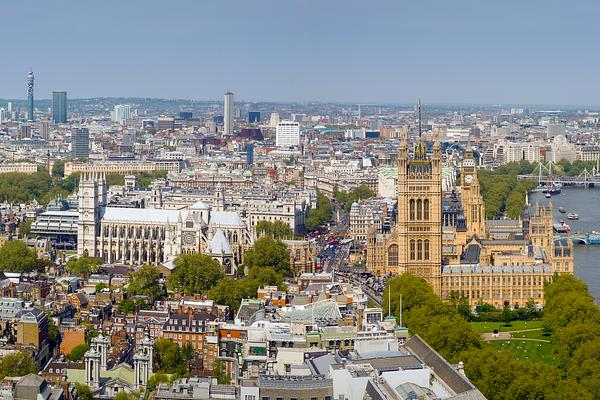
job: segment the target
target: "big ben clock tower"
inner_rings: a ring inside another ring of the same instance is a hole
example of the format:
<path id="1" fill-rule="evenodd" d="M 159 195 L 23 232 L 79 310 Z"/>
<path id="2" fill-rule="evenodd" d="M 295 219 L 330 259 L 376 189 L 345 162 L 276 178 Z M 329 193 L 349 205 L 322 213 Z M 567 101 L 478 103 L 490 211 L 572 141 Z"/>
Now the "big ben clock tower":
<path id="1" fill-rule="evenodd" d="M 462 201 L 467 229 L 468 236 L 477 236 L 480 238 L 484 238 L 486 234 L 485 225 L 485 213 L 483 199 L 480 193 L 480 187 L 477 175 L 477 168 L 471 149 L 464 152 L 464 158 L 461 167 L 461 181 Z"/>

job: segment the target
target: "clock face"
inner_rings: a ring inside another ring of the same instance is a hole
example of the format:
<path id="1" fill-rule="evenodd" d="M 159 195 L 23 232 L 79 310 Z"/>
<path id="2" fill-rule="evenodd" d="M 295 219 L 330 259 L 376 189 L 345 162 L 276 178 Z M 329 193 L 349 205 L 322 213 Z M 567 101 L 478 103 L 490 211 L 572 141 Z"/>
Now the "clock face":
<path id="1" fill-rule="evenodd" d="M 185 232 L 182 237 L 182 241 L 184 245 L 189 246 L 194 245 L 195 241 L 195 237 L 194 233 L 190 232 Z"/>
<path id="2" fill-rule="evenodd" d="M 465 178 L 465 182 L 467 183 L 471 183 L 473 179 L 472 175 L 466 175 Z"/>

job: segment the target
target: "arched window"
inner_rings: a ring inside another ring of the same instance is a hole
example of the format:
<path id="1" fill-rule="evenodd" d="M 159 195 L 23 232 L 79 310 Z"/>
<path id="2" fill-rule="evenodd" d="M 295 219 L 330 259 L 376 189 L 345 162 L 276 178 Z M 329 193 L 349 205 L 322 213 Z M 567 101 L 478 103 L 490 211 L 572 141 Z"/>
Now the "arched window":
<path id="1" fill-rule="evenodd" d="M 423 219 L 425 220 L 429 220 L 429 200 L 427 199 L 426 198 L 423 202 Z"/>
<path id="2" fill-rule="evenodd" d="M 410 260 L 415 260 L 415 242 L 416 241 L 412 240 L 410 242 Z"/>
<path id="3" fill-rule="evenodd" d="M 429 260 L 430 256 L 430 249 L 429 245 L 430 243 L 428 239 L 424 240 L 424 258 L 425 260 Z"/>
<path id="4" fill-rule="evenodd" d="M 419 198 L 416 203 L 416 219 L 418 220 L 422 220 L 422 202 Z"/>
<path id="5" fill-rule="evenodd" d="M 417 260 L 422 260 L 423 252 L 423 244 L 422 240 L 419 239 L 417 242 Z"/>
<path id="6" fill-rule="evenodd" d="M 391 266 L 397 266 L 398 264 L 398 245 L 394 244 L 388 247 L 388 265 Z"/>
<path id="7" fill-rule="evenodd" d="M 409 218 L 410 220 L 414 220 L 415 218 L 415 203 L 414 199 L 411 199 L 409 202 Z"/>

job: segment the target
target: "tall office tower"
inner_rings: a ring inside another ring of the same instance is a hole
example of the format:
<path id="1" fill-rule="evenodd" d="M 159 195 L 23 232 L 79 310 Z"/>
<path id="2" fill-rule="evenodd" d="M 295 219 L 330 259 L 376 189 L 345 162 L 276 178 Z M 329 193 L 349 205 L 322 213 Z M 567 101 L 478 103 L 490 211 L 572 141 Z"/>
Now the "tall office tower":
<path id="1" fill-rule="evenodd" d="M 28 124 L 22 124 L 19 131 L 18 138 L 21 139 L 27 138 L 31 138 L 31 126 Z"/>
<path id="2" fill-rule="evenodd" d="M 279 113 L 275 112 L 273 112 L 270 117 L 269 126 L 272 128 L 276 128 L 280 121 Z"/>
<path id="3" fill-rule="evenodd" d="M 261 117 L 261 115 L 259 111 L 250 111 L 248 114 L 248 123 L 252 124 L 255 123 L 260 123 Z"/>
<path id="4" fill-rule="evenodd" d="M 0 108 L 0 125 L 6 121 L 6 112 L 4 108 Z"/>
<path id="5" fill-rule="evenodd" d="M 67 91 L 53 91 L 52 114 L 52 119 L 54 123 L 67 123 Z"/>
<path id="6" fill-rule="evenodd" d="M 12 107 L 12 102 L 9 101 L 7 104 L 7 113 L 10 114 L 11 114 L 13 110 Z"/>
<path id="7" fill-rule="evenodd" d="M 89 128 L 75 128 L 72 132 L 72 156 L 76 158 L 89 158 Z"/>
<path id="8" fill-rule="evenodd" d="M 254 164 L 254 144 L 250 143 L 249 142 L 246 146 L 246 162 L 248 167 Z"/>
<path id="9" fill-rule="evenodd" d="M 224 134 L 228 135 L 233 134 L 233 122 L 234 102 L 233 98 L 234 94 L 228 91 L 224 96 Z"/>
<path id="10" fill-rule="evenodd" d="M 276 133 L 276 146 L 281 147 L 286 147 L 295 146 L 299 145 L 300 141 L 300 130 L 299 123 L 294 121 L 282 121 L 277 124 Z"/>
<path id="11" fill-rule="evenodd" d="M 34 119 L 34 75 L 32 71 L 30 70 L 27 77 L 28 99 L 28 115 L 27 117 L 29 121 L 33 121 Z"/>
<path id="12" fill-rule="evenodd" d="M 114 108 L 113 117 L 113 121 L 118 122 L 116 123 L 122 124 L 131 118 L 131 109 L 130 105 L 115 105 Z"/>
<path id="13" fill-rule="evenodd" d="M 50 123 L 47 121 L 42 121 L 41 123 L 40 121 L 39 129 L 40 137 L 43 139 L 48 139 L 49 137 L 50 127 Z"/>

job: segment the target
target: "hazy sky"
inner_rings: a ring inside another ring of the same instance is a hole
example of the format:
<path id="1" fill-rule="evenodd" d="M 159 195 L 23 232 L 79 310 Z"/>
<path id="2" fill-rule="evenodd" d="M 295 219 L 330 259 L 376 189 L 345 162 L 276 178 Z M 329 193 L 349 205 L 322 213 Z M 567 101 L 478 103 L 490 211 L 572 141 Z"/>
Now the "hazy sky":
<path id="1" fill-rule="evenodd" d="M 473 0 L 392 0 L 388 1 L 320 0 L 96 0 L 0 0 L 0 98 L 26 96 L 26 74 L 31 66 L 36 76 L 36 98 L 49 98 L 52 90 L 66 89 L 71 97 L 125 96 L 200 99 L 221 99 L 226 90 L 234 91 L 237 99 L 285 101 L 412 102 L 420 95 L 428 102 L 460 102 L 600 105 L 600 1 L 509 0 L 495 1 Z"/>

